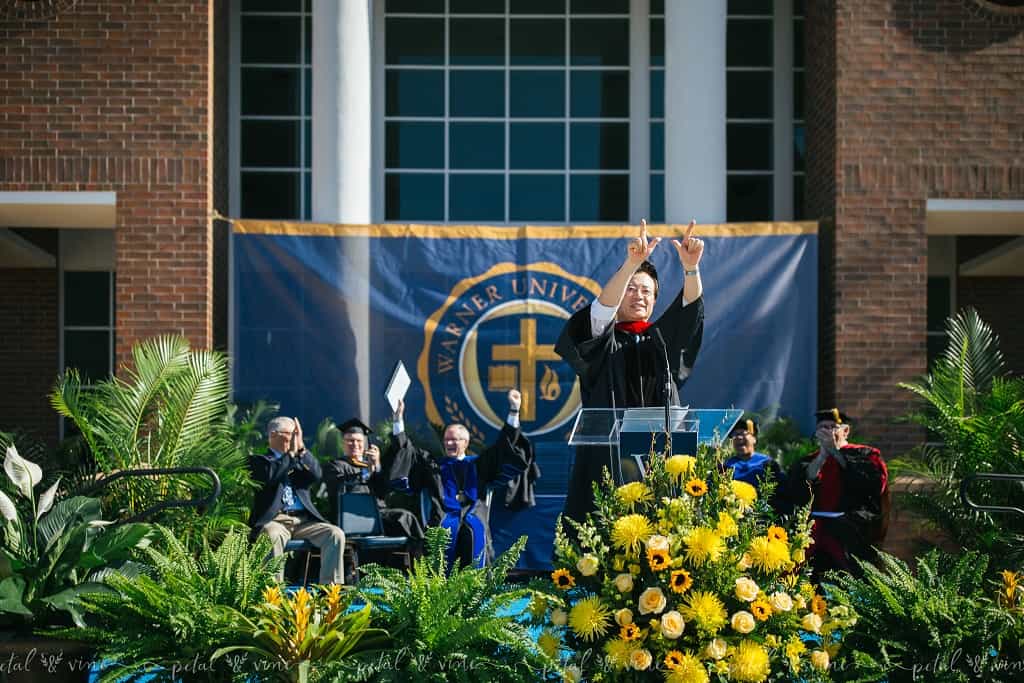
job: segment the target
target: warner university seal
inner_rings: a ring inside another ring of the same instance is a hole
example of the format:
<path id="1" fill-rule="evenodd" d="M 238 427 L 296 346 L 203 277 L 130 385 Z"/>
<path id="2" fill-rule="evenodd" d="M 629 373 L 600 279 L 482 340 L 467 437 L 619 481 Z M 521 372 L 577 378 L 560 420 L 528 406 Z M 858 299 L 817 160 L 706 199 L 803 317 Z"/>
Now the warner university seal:
<path id="1" fill-rule="evenodd" d="M 487 443 L 503 425 L 508 408 L 506 392 L 514 387 L 522 392 L 520 419 L 523 431 L 530 436 L 550 432 L 570 422 L 581 404 L 574 371 L 555 354 L 555 343 L 569 315 L 587 306 L 600 291 L 600 285 L 591 279 L 572 274 L 552 262 L 539 262 L 526 265 L 499 263 L 481 274 L 461 280 L 453 287 L 444 304 L 429 317 L 424 328 L 424 344 L 418 362 L 418 376 L 425 390 L 427 418 L 437 424 L 464 423 L 474 439 Z"/>

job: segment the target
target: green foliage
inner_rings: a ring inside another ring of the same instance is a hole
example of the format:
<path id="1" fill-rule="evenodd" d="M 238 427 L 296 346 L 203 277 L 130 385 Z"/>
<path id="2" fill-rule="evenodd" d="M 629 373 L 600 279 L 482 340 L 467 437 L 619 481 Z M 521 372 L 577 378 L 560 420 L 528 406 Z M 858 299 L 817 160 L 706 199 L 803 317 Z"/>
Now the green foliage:
<path id="1" fill-rule="evenodd" d="M 893 471 L 921 474 L 937 483 L 932 490 L 908 495 L 908 503 L 964 547 L 979 550 L 993 557 L 1007 557 L 1019 561 L 1024 558 L 1024 519 L 1018 516 L 995 516 L 966 509 L 959 499 L 959 487 L 965 477 L 976 472 L 1024 473 L 1024 380 L 1001 376 L 1005 366 L 995 333 L 969 308 L 947 321 L 948 346 L 927 375 L 916 381 L 899 385 L 917 396 L 918 405 L 910 420 L 929 429 L 939 444 L 924 444 L 894 466 Z M 971 488 L 972 499 L 981 504 L 1008 505 L 1022 494 L 1021 486 L 979 482 Z"/>
<path id="2" fill-rule="evenodd" d="M 154 569 L 153 574 L 133 577 L 110 577 L 107 584 L 117 592 L 85 596 L 82 601 L 93 625 L 84 629 L 65 631 L 63 635 L 92 643 L 98 648 L 99 657 L 116 664 L 105 670 L 100 682 L 132 681 L 152 673 L 153 681 L 172 681 L 187 674 L 194 680 L 228 680 L 234 672 L 228 660 L 211 661 L 212 656 L 219 648 L 246 644 L 252 635 L 244 615 L 251 614 L 262 601 L 262 590 L 275 582 L 274 575 L 284 558 L 268 559 L 271 548 L 269 539 L 262 535 L 251 546 L 245 531 L 231 530 L 214 551 L 206 542 L 197 557 L 165 527 L 159 527 L 161 545 L 167 546 L 166 552 L 147 547 L 146 553 Z"/>
<path id="3" fill-rule="evenodd" d="M 533 594 L 528 588 L 509 588 L 506 583 L 508 571 L 516 564 L 527 540 L 523 536 L 492 565 L 481 569 L 453 567 L 450 571 L 444 556 L 449 537 L 446 529 L 432 528 L 427 531 L 427 554 L 416 561 L 409 575 L 394 569 L 369 564 L 357 590 L 360 597 L 372 605 L 375 625 L 385 628 L 392 637 L 391 649 L 381 656 L 358 657 L 358 666 L 349 665 L 335 672 L 336 680 L 404 681 L 414 679 L 424 681 L 536 681 L 543 671 L 555 670 L 555 662 L 540 652 L 513 610 L 514 603 Z"/>
<path id="4" fill-rule="evenodd" d="M 989 595 L 993 592 L 985 579 L 988 563 L 984 556 L 971 551 L 957 558 L 934 549 L 918 559 L 916 573 L 899 559 L 881 552 L 876 565 L 858 561 L 864 576 L 858 579 L 846 573 L 830 574 L 859 614 L 859 620 L 844 639 L 851 658 L 837 668 L 837 680 L 877 681 L 887 678 L 890 683 L 920 680 L 954 682 L 973 680 L 1019 681 L 1019 670 L 1007 666 L 1007 659 L 999 647 L 1014 622 L 1011 614 L 997 605 Z"/>
<path id="5" fill-rule="evenodd" d="M 239 404 L 232 404 L 227 407 L 225 418 L 228 432 L 232 441 L 245 453 L 250 453 L 261 449 L 266 443 L 266 425 L 280 410 L 279 404 L 259 400 L 243 409 Z"/>
<path id="6" fill-rule="evenodd" d="M 221 536 L 229 527 L 242 524 L 248 512 L 250 480 L 245 466 L 247 451 L 232 440 L 227 420 L 229 384 L 228 361 L 222 353 L 190 349 L 187 341 L 179 337 L 161 337 L 138 343 L 133 349 L 133 365 L 122 369 L 122 377 L 113 377 L 90 386 L 84 385 L 77 371 L 71 369 L 58 379 L 50 399 L 55 410 L 75 423 L 99 471 L 107 474 L 125 469 L 206 466 L 216 470 L 224 489 L 213 509 L 198 517 L 193 511 L 168 511 L 156 520 L 175 528 L 180 537 L 197 544 L 200 538 Z M 191 498 L 196 487 L 205 491 L 208 484 L 205 477 L 180 477 L 175 480 L 140 478 L 122 480 L 103 493 L 114 508 L 131 516 L 162 500 Z"/>
<path id="7" fill-rule="evenodd" d="M 7 450 L 4 467 L 15 496 L 24 499 L 20 509 L 7 494 L 0 490 L 0 513 L 3 519 L 3 540 L 0 546 L 0 623 L 17 627 L 35 627 L 61 621 L 61 612 L 70 616 L 77 625 L 84 626 L 79 601 L 84 595 L 109 590 L 103 583 L 112 566 L 124 564 L 134 549 L 148 546 L 150 529 L 146 524 L 132 524 L 108 528 L 101 521 L 100 503 L 96 499 L 77 496 L 56 501 L 59 480 L 37 496 L 36 490 L 42 478 L 42 472 L 38 465 L 21 457 L 12 445 Z"/>
<path id="8" fill-rule="evenodd" d="M 759 424 L 759 433 L 757 437 L 756 450 L 770 456 L 779 463 L 784 472 L 794 463 L 818 449 L 818 444 L 816 440 L 802 435 L 795 421 L 788 417 L 780 417 L 771 421 L 764 421 L 755 413 L 755 417 Z"/>

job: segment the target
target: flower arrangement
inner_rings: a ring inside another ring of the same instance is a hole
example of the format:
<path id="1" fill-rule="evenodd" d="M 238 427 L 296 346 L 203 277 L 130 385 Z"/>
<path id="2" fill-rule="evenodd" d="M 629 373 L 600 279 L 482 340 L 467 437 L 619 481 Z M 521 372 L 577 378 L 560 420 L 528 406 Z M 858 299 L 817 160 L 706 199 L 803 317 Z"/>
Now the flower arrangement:
<path id="1" fill-rule="evenodd" d="M 702 447 L 697 456 L 655 454 L 652 444 L 649 473 L 644 481 L 615 486 L 606 472 L 604 486 L 595 486 L 596 513 L 580 524 L 570 519 L 571 534 L 560 525 L 555 541 L 554 597 L 535 598 L 532 615 L 544 624 L 537 646 L 550 653 L 567 653 L 565 680 L 664 680 L 670 683 L 704 683 L 713 679 L 754 683 L 780 677 L 810 681 L 825 680 L 841 642 L 839 630 L 855 624 L 856 616 L 847 605 L 830 605 L 811 583 L 805 557 L 811 543 L 809 513 L 804 509 L 787 527 L 771 523 L 768 507 L 751 485 L 731 479 L 731 470 L 724 470 L 719 452 Z"/>

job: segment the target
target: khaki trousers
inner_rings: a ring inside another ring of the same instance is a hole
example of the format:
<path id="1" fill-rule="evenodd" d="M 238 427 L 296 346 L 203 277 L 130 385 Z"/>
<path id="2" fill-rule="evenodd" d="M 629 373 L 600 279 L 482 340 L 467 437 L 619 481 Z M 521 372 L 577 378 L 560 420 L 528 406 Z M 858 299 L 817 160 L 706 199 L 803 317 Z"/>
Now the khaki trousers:
<path id="1" fill-rule="evenodd" d="M 315 519 L 304 514 L 296 515 L 283 512 L 277 514 L 273 520 L 265 525 L 261 532 L 271 539 L 273 546 L 273 555 L 277 557 L 283 554 L 285 545 L 290 539 L 307 540 L 321 551 L 319 583 L 323 584 L 344 584 L 343 555 L 345 544 L 345 534 L 339 527 Z M 283 582 L 283 568 L 278 577 Z"/>

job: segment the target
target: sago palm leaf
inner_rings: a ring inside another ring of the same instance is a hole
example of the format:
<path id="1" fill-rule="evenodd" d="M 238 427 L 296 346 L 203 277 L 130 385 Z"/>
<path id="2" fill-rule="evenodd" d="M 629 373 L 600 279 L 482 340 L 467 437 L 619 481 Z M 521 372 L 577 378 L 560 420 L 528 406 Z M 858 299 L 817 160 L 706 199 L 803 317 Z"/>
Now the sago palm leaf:
<path id="1" fill-rule="evenodd" d="M 966 308 L 947 320 L 946 327 L 949 342 L 942 356 L 947 362 L 961 368 L 962 382 L 965 392 L 975 393 L 987 390 L 994 378 L 1002 373 L 1005 367 L 1004 357 L 1000 350 L 998 337 L 989 325 L 982 320 L 974 308 Z"/>
<path id="2" fill-rule="evenodd" d="M 182 371 L 165 382 L 165 395 L 157 437 L 161 447 L 161 461 L 168 464 L 177 464 L 182 453 L 187 451 L 198 442 L 208 436 L 212 425 L 222 425 L 229 392 L 229 381 L 227 360 L 222 354 L 211 351 L 195 351 L 190 354 Z"/>
<path id="3" fill-rule="evenodd" d="M 82 384 L 80 375 L 76 369 L 69 368 L 66 372 L 59 376 L 50 397 L 51 406 L 61 415 L 71 420 L 78 428 L 90 451 L 99 463 L 103 466 L 102 460 L 103 456 L 92 427 L 90 418 L 91 414 L 89 401 L 83 394 L 84 390 Z"/>
<path id="4" fill-rule="evenodd" d="M 126 370 L 127 381 L 122 382 L 115 380 L 121 391 L 113 392 L 112 398 L 117 400 L 115 404 L 109 409 L 120 417 L 132 439 L 138 440 L 140 434 L 146 427 L 148 417 L 155 406 L 156 400 L 168 382 L 187 367 L 189 355 L 189 344 L 183 337 L 162 336 L 138 343 L 133 348 L 134 367 Z"/>

